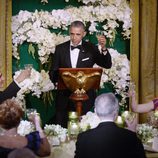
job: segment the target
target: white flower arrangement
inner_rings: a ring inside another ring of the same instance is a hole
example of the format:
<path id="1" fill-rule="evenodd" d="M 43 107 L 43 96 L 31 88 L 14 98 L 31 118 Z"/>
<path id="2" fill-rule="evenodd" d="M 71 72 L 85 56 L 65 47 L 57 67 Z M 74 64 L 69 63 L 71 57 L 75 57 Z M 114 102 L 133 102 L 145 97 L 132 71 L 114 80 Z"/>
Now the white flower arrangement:
<path id="1" fill-rule="evenodd" d="M 92 112 L 87 112 L 85 115 L 81 116 L 81 119 L 79 123 L 80 131 L 81 132 L 83 132 L 89 129 L 92 129 L 97 127 L 101 121 L 97 115 L 96 113 Z M 118 116 L 116 120 L 115 121 L 116 124 L 121 127 L 124 127 L 124 116 Z M 129 113 L 128 115 L 130 115 Z"/>
<path id="2" fill-rule="evenodd" d="M 29 121 L 25 120 L 21 120 L 19 125 L 17 129 L 17 133 L 22 136 L 24 136 L 36 130 L 35 129 L 35 128 L 33 124 Z"/>
<path id="3" fill-rule="evenodd" d="M 81 119 L 79 123 L 80 129 L 82 132 L 87 130 L 90 129 L 95 128 L 100 122 L 100 120 L 96 114 L 92 112 L 87 112 L 86 115 L 81 116 Z"/>
<path id="4" fill-rule="evenodd" d="M 132 26 L 131 17 L 131 10 L 125 0 L 122 0 L 116 3 L 114 1 L 110 2 L 108 1 L 100 2 L 104 3 L 97 6 L 90 5 L 90 6 L 71 7 L 63 9 L 52 10 L 52 12 L 44 11 L 37 11 L 33 12 L 25 11 L 20 11 L 18 15 L 12 17 L 12 35 L 13 51 L 13 55 L 16 59 L 20 59 L 18 51 L 18 46 L 22 44 L 25 41 L 39 45 L 38 46 L 38 52 L 39 58 L 42 64 L 47 63 L 48 58 L 51 53 L 54 53 L 55 47 L 58 44 L 68 40 L 70 36 L 64 36 L 60 34 L 57 34 L 50 32 L 49 28 L 55 29 L 66 30 L 72 21 L 76 20 L 80 20 L 85 23 L 90 22 L 89 30 L 90 34 L 92 34 L 97 31 L 98 22 L 103 23 L 106 19 L 107 23 L 102 26 L 102 29 L 107 38 L 114 39 L 115 37 L 116 28 L 120 26 L 118 22 L 123 22 L 123 31 L 122 33 L 125 38 L 130 38 L 130 30 Z M 83 0 L 83 3 L 87 4 L 85 3 L 87 2 Z M 87 1 L 89 3 L 94 1 Z"/>
<path id="5" fill-rule="evenodd" d="M 67 129 L 60 126 L 61 125 L 57 125 L 51 124 L 53 125 L 48 125 L 46 124 L 44 128 L 44 132 L 47 137 L 49 142 L 52 146 L 59 145 L 63 142 L 65 142 L 68 135 L 68 133 Z M 35 127 L 33 123 L 29 121 L 25 120 L 21 120 L 19 125 L 17 129 L 17 133 L 22 136 L 24 136 L 34 131 L 35 131 Z"/>
<path id="6" fill-rule="evenodd" d="M 152 138 L 153 140 L 154 136 L 157 136 L 157 132 L 158 132 L 156 128 L 152 128 L 154 127 L 148 124 L 144 124 L 146 123 L 142 124 L 138 124 L 136 130 L 136 132 L 138 136 L 142 141 L 145 145 L 146 144 L 151 141 Z"/>
<path id="7" fill-rule="evenodd" d="M 25 111 L 26 106 L 25 108 L 25 98 L 24 100 L 25 94 L 26 94 L 30 93 L 31 91 L 33 96 L 37 96 L 39 98 L 42 93 L 43 92 L 47 92 L 53 89 L 54 89 L 54 85 L 51 81 L 49 77 L 48 72 L 44 71 L 46 70 L 41 70 L 41 72 L 36 71 L 35 69 L 31 68 L 31 74 L 30 78 L 28 78 L 21 82 L 19 85 L 21 89 L 19 90 L 15 99 L 20 103 L 21 102 L 23 102 L 19 105 L 22 105 Z M 19 75 L 22 70 L 18 70 L 20 71 L 16 71 L 14 76 L 12 77 L 15 78 Z"/>
<path id="8" fill-rule="evenodd" d="M 65 142 L 68 135 L 68 133 L 67 129 L 60 126 L 61 125 L 57 125 L 51 124 L 53 125 L 48 125 L 46 124 L 44 128 L 44 131 L 49 141 L 49 142 L 52 146 L 55 145 L 60 145 L 61 142 Z"/>
<path id="9" fill-rule="evenodd" d="M 123 34 L 124 36 L 129 38 L 130 36 L 130 29 L 132 25 L 131 20 L 131 14 L 132 12 L 127 1 L 127 0 L 90 0 L 78 0 L 78 2 L 81 2 L 87 6 L 88 5 L 89 7 L 93 6 L 93 12 L 92 12 L 96 17 L 97 20 L 92 20 L 91 22 L 97 21 L 102 22 L 106 19 L 108 21 L 106 25 L 103 26 L 105 33 L 105 35 L 111 35 L 108 37 L 113 38 L 111 37 L 115 30 L 115 28 L 119 26 L 117 22 L 116 23 L 116 19 L 123 22 Z M 69 2 L 69 0 L 64 0 L 67 2 Z"/>
<path id="10" fill-rule="evenodd" d="M 109 50 L 108 48 L 110 55 L 111 53 L 112 61 L 112 67 L 109 69 L 105 69 L 104 67 L 103 71 L 100 84 L 100 87 L 104 88 L 104 83 L 109 82 L 111 82 L 115 89 L 115 93 L 120 95 L 122 98 L 120 102 L 119 101 L 120 106 L 124 106 L 126 103 L 126 98 L 128 97 L 127 90 L 129 86 L 130 76 L 130 63 L 126 55 L 124 54 L 120 54 L 118 51 L 111 48 Z M 99 67 L 96 65 L 94 65 L 94 67 Z"/>
<path id="11" fill-rule="evenodd" d="M 44 127 L 44 132 L 48 139 L 50 144 L 53 146 L 55 145 L 59 145 L 63 142 L 65 142 L 68 135 L 68 133 L 67 129 L 62 127 L 59 125 L 53 125 L 55 124 L 47 125 L 47 123 Z M 17 129 L 17 133 L 22 136 L 24 136 L 34 131 L 35 131 L 35 127 L 33 123 L 29 121 L 25 120 L 21 120 L 19 125 Z"/>
<path id="12" fill-rule="evenodd" d="M 66 41 L 70 39 L 70 36 L 60 34 L 64 31 L 67 30 L 72 21 L 77 20 L 82 20 L 85 24 L 89 23 L 90 24 L 88 29 L 90 34 L 98 32 L 98 24 L 101 23 L 103 24 L 101 30 L 103 30 L 104 35 L 112 41 L 115 37 L 116 30 L 119 26 L 119 22 L 123 23 L 122 28 L 122 33 L 125 38 L 130 38 L 130 32 L 132 25 L 131 14 L 132 12 L 126 0 L 113 0 L 109 1 L 105 0 L 78 0 L 78 2 L 82 2 L 85 6 L 75 7 L 70 6 L 64 9 L 52 10 L 51 12 L 45 11 L 37 11 L 33 12 L 25 11 L 20 11 L 18 15 L 12 17 L 12 32 L 13 54 L 14 57 L 19 60 L 20 58 L 18 50 L 18 46 L 26 42 L 30 43 L 31 47 L 35 46 L 31 44 L 34 44 L 38 46 L 38 54 L 41 64 L 46 64 L 50 55 L 54 53 L 55 49 L 55 46 Z M 103 73 L 101 81 L 101 86 L 102 88 L 105 82 L 110 82 L 114 85 L 115 93 L 121 95 L 120 105 L 126 105 L 127 92 L 126 93 L 130 78 L 129 71 L 129 62 L 126 55 L 122 55 L 113 49 L 108 49 L 112 57 L 112 61 L 113 65 L 111 69 L 103 69 Z M 41 89 L 35 83 L 34 90 L 32 88 L 33 95 L 35 95 L 39 97 L 41 93 Z M 48 29 L 60 29 L 59 33 L 53 33 Z M 22 99 L 24 96 L 22 92 L 18 97 Z M 35 48 L 34 51 L 28 50 L 34 55 Z M 44 0 L 40 2 L 49 2 Z M 26 89 L 29 91 L 31 89 Z M 67 2 L 70 0 L 66 0 Z"/>
<path id="13" fill-rule="evenodd" d="M 150 112 L 147 117 L 147 120 L 148 124 L 156 128 L 158 128 L 158 111 L 156 110 L 151 112 Z"/>

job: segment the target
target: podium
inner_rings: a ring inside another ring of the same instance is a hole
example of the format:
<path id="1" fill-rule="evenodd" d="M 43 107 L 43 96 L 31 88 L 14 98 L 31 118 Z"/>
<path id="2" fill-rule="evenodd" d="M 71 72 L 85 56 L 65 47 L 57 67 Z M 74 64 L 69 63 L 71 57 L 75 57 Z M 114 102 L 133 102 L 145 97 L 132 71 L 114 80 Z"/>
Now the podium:
<path id="1" fill-rule="evenodd" d="M 69 89 L 72 93 L 69 98 L 75 103 L 76 108 L 76 112 L 77 112 L 80 117 L 82 113 L 82 107 L 83 101 L 85 101 L 89 98 L 86 92 L 91 89 L 98 89 L 100 85 L 100 81 L 102 73 L 102 69 L 100 68 L 60 68 L 59 71 L 58 87 L 57 88 L 61 90 L 62 89 Z"/>

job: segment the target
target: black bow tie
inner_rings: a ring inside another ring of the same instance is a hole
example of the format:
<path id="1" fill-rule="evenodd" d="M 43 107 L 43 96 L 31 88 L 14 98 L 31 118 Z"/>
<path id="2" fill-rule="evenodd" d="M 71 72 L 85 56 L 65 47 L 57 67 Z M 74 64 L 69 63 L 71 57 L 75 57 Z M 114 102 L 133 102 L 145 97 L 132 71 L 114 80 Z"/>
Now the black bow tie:
<path id="1" fill-rule="evenodd" d="M 78 48 L 77 49 L 81 50 L 82 46 L 80 45 L 76 46 L 71 46 L 71 50 Z"/>

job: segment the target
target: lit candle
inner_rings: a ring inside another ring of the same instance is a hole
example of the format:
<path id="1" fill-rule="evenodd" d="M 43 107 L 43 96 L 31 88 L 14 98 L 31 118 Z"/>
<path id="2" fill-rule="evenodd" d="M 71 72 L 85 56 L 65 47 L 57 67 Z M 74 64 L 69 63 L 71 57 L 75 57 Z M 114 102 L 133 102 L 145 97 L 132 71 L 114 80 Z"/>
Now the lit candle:
<path id="1" fill-rule="evenodd" d="M 129 113 L 129 111 L 124 111 L 121 116 L 124 118 L 122 119 L 126 119 L 128 117 Z"/>
<path id="2" fill-rule="evenodd" d="M 118 116 L 116 120 L 116 124 L 120 127 L 123 127 L 124 122 L 123 121 L 122 117 L 120 116 Z"/>
<path id="3" fill-rule="evenodd" d="M 78 116 L 77 112 L 69 112 L 69 116 L 68 127 L 68 131 L 70 138 L 76 138 L 79 132 L 79 123 Z"/>

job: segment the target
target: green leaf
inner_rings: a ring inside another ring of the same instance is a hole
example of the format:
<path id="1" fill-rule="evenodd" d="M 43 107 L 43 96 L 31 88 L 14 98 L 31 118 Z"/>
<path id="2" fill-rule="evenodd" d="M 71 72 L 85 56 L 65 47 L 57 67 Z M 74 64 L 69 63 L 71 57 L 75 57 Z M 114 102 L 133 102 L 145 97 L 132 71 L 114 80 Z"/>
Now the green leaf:
<path id="1" fill-rule="evenodd" d="M 35 59 L 35 49 L 33 45 L 31 44 L 33 43 L 29 44 L 28 50 L 29 54 L 31 54 L 34 59 Z"/>

